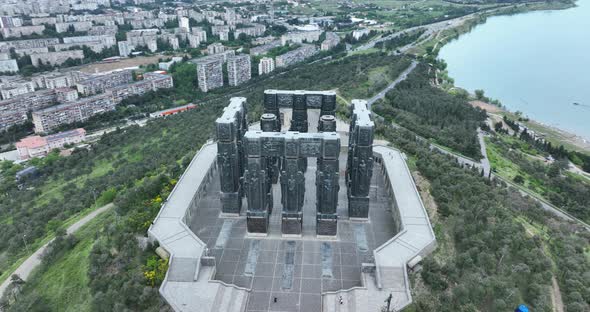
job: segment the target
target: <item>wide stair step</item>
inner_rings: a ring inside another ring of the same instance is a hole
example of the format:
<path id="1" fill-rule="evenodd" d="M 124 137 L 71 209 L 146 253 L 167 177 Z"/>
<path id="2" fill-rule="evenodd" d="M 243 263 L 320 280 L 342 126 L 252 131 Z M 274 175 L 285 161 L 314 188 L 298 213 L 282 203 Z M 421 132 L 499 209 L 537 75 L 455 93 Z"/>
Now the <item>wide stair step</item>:
<path id="1" fill-rule="evenodd" d="M 247 290 L 240 289 L 230 286 L 219 284 L 218 291 L 214 302 L 213 311 L 211 312 L 244 312 L 248 295 Z"/>
<path id="2" fill-rule="evenodd" d="M 344 291 L 328 294 L 323 295 L 322 309 L 323 312 L 358 312 L 365 311 L 368 303 L 367 289 L 361 288 L 359 289 L 355 289 L 348 291 Z M 340 297 L 342 297 L 342 305 L 340 302 Z"/>
<path id="3" fill-rule="evenodd" d="M 245 311 L 246 305 L 247 304 L 248 292 L 244 290 L 240 289 L 235 289 L 237 290 L 234 290 L 235 295 L 234 298 L 232 305 L 228 311 L 229 312 L 241 312 Z"/>
<path id="4" fill-rule="evenodd" d="M 219 308 L 223 300 L 224 295 L 226 290 L 226 287 L 219 285 L 215 298 L 214 302 L 213 307 L 214 310 L 211 312 L 220 311 Z"/>

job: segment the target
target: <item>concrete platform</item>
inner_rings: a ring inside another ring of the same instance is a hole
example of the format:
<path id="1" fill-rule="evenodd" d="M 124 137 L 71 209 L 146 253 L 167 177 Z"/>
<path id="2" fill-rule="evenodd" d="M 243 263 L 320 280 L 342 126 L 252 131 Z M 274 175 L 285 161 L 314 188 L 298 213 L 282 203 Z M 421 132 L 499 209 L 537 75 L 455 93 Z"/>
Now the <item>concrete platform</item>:
<path id="1" fill-rule="evenodd" d="M 270 218 L 270 230 L 267 236 L 256 236 L 247 234 L 245 214 L 247 203 L 244 199 L 241 214 L 222 215 L 219 194 L 219 176 L 216 165 L 217 145 L 212 142 L 205 144 L 196 155 L 168 198 L 148 231 L 150 239 L 157 242 L 171 254 L 170 267 L 159 292 L 175 311 L 200 311 L 204 312 L 227 311 L 295 311 L 299 312 L 342 311 L 378 311 L 387 297 L 393 295 L 392 305 L 399 310 L 411 303 L 410 285 L 407 276 L 407 263 L 418 256 L 425 257 L 436 247 L 436 241 L 427 215 L 403 156 L 399 151 L 385 146 L 374 146 L 375 163 L 371 182 L 369 219 L 365 221 L 349 220 L 348 215 L 346 189 L 344 182 L 347 138 L 345 125 L 338 123 L 343 147 L 340 159 L 340 185 L 338 211 L 338 234 L 334 237 L 317 237 L 316 232 L 315 181 L 316 159 L 308 158 L 305 201 L 303 211 L 303 233 L 299 236 L 285 236 L 281 234 L 280 185 L 273 185 L 274 206 Z M 309 114 L 310 130 L 314 132 L 317 113 Z M 373 264 L 367 270 L 363 263 Z"/>
<path id="2" fill-rule="evenodd" d="M 372 183 L 370 216 L 368 221 L 349 221 L 347 214 L 347 201 L 344 174 L 346 163 L 346 154 L 342 153 L 340 159 L 340 186 L 338 210 L 338 235 L 334 237 L 317 237 L 316 232 L 315 181 L 316 159 L 309 159 L 306 176 L 306 191 L 303 212 L 303 233 L 300 237 L 294 236 L 282 236 L 281 231 L 281 222 L 280 185 L 273 185 L 274 204 L 270 220 L 270 231 L 266 237 L 251 236 L 247 233 L 245 214 L 248 205 L 244 199 L 240 217 L 224 217 L 221 213 L 221 204 L 219 200 L 219 176 L 213 173 L 210 186 L 200 202 L 189 228 L 207 244 L 210 255 L 215 257 L 217 270 L 215 279 L 241 287 L 252 289 L 246 311 L 321 311 L 321 293 L 361 286 L 361 264 L 367 262 L 374 263 L 373 250 L 388 241 L 396 233 L 392 214 L 389 208 L 384 179 L 379 165 L 374 168 L 375 172 Z"/>

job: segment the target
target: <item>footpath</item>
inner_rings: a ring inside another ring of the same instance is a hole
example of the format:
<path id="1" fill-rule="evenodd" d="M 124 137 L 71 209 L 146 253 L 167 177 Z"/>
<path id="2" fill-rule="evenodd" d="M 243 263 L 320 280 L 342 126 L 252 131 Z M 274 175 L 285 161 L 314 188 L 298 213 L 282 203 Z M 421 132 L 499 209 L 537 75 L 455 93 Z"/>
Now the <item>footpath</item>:
<path id="1" fill-rule="evenodd" d="M 52 239 L 47 243 L 39 248 L 16 269 L 11 275 L 17 274 L 22 280 L 26 281 L 34 269 L 38 267 L 41 263 L 41 257 L 49 245 L 55 239 Z M 95 210 L 90 213 L 82 218 L 78 221 L 67 228 L 67 234 L 73 234 L 89 222 L 102 213 L 108 210 L 114 206 L 112 203 L 110 203 Z M 11 282 L 11 278 L 9 276 L 0 286 L 0 298 L 1 298 Z"/>

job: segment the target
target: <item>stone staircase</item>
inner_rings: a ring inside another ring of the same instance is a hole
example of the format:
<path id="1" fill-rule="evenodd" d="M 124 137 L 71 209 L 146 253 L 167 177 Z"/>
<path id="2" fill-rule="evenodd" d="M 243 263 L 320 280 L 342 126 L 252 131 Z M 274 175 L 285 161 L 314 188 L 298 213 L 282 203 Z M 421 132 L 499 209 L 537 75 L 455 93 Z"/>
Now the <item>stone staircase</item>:
<path id="1" fill-rule="evenodd" d="M 218 285 L 218 289 L 212 308 L 211 312 L 244 312 L 246 308 L 248 296 L 248 291 L 244 289 L 218 282 L 214 281 L 209 282 L 214 283 Z"/>
<path id="2" fill-rule="evenodd" d="M 357 287 L 352 289 L 336 291 L 337 292 L 324 293 L 322 297 L 322 302 L 323 312 L 346 312 L 365 311 L 368 303 L 368 292 L 366 288 L 362 287 Z M 342 303 L 340 303 L 340 298 L 342 298 Z"/>

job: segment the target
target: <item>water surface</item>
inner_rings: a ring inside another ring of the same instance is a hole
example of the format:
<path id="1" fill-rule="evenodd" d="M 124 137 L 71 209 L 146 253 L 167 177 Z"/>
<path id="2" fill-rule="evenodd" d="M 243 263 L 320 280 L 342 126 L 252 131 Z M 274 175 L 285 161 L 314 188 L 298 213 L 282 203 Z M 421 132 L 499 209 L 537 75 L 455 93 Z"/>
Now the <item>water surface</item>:
<path id="1" fill-rule="evenodd" d="M 531 118 L 546 124 L 566 130 L 590 139 L 590 0 L 581 0 L 576 7 L 565 10 L 533 12 L 509 16 L 498 16 L 489 18 L 485 23 L 477 26 L 470 32 L 449 43 L 442 48 L 439 55 L 447 62 L 449 74 L 455 81 L 455 85 L 472 92 L 476 89 L 484 89 L 487 96 L 500 100 L 509 110 L 522 112 Z"/>

